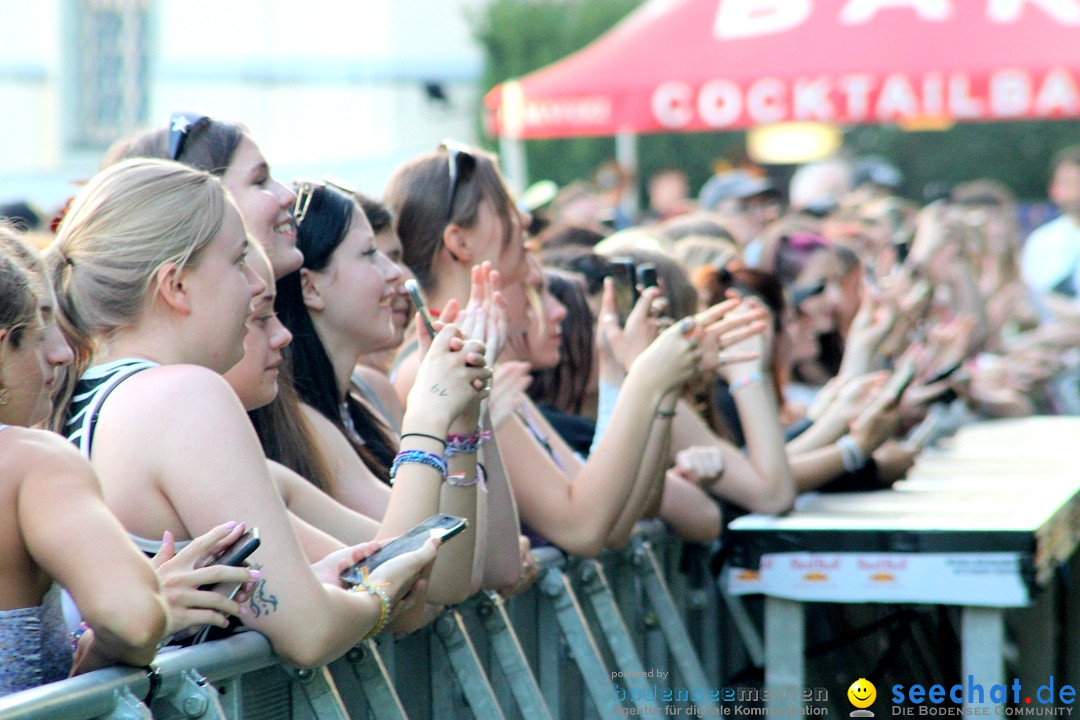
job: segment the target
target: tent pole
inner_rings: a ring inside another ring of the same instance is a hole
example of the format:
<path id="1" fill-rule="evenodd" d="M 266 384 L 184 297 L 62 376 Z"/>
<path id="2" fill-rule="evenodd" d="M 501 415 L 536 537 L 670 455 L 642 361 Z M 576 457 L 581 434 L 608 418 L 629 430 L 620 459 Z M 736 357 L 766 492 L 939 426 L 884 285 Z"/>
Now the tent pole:
<path id="1" fill-rule="evenodd" d="M 521 194 L 528 185 L 528 173 L 524 142 L 519 138 L 508 137 L 504 135 L 499 138 L 499 152 L 504 175 L 513 192 L 517 195 Z"/>
<path id="2" fill-rule="evenodd" d="M 615 149 L 616 161 L 628 174 L 631 179 L 630 189 L 624 193 L 620 201 L 620 206 L 625 216 L 636 220 L 639 214 L 639 190 L 636 133 L 625 131 L 615 134 Z"/>

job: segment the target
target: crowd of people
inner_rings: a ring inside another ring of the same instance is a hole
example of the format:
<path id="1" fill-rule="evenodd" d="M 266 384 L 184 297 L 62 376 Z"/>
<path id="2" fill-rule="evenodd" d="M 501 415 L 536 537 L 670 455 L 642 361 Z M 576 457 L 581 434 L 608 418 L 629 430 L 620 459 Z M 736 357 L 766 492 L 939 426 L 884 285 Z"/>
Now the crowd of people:
<path id="1" fill-rule="evenodd" d="M 410 633 L 484 587 L 512 596 L 526 589 L 538 574 L 530 549 L 546 543 L 583 558 L 625 546 L 637 521 L 658 516 L 686 542 L 714 543 L 739 512 L 784 513 L 802 491 L 883 489 L 904 476 L 927 443 L 972 419 L 1077 410 L 1074 346 L 1080 341 L 1080 149 L 1066 149 L 1055 162 L 1049 195 L 1064 215 L 1022 242 L 1012 195 L 1000 182 L 972 181 L 923 207 L 896 195 L 896 169 L 835 159 L 801 167 L 786 192 L 753 167 L 718 172 L 691 200 L 685 175 L 672 169 L 653 177 L 649 212 L 636 222 L 618 200 L 618 174 L 606 167 L 602 182 L 570 185 L 542 207 L 524 208 L 507 187 L 492 154 L 449 142 L 400 166 L 376 200 L 333 178 L 280 183 L 244 125 L 210 116 L 177 112 L 168 124 L 117 142 L 49 234 L 29 233 L 9 222 L 0 233 L 0 696 L 114 663 L 147 665 L 158 651 L 247 628 L 264 634 L 282 660 L 300 667 L 322 666 L 378 632 Z M 436 512 L 466 518 L 469 528 L 442 548 L 435 538 L 346 584 L 340 572 Z M 215 564 L 212 559 L 256 527 L 261 544 L 244 565 Z M 430 330 L 404 285 L 415 280 L 433 321 Z"/>

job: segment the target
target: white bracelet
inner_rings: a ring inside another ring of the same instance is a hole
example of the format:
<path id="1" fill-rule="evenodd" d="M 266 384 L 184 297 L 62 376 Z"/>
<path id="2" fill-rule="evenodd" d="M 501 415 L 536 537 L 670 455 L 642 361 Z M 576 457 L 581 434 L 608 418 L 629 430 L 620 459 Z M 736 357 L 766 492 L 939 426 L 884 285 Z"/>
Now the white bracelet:
<path id="1" fill-rule="evenodd" d="M 845 435 L 837 440 L 836 444 L 840 448 L 843 461 L 844 467 L 847 472 L 855 472 L 865 466 L 868 458 L 850 435 Z"/>

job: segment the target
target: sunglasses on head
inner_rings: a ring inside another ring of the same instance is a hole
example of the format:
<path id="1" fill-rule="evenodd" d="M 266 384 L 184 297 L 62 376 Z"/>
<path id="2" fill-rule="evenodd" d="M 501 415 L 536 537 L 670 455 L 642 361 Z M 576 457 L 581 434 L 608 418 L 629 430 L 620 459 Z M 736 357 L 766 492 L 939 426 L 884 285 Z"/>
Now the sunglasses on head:
<path id="1" fill-rule="evenodd" d="M 200 112 L 185 110 L 172 111 L 170 118 L 168 152 L 169 159 L 177 161 L 183 151 L 186 140 L 191 129 L 210 118 L 209 116 Z"/>
<path id="2" fill-rule="evenodd" d="M 443 140 L 438 149 L 447 151 L 449 174 L 449 186 L 446 219 L 448 223 L 453 218 L 454 201 L 459 185 L 469 179 L 477 164 L 476 158 L 471 152 L 468 146 L 452 140 Z"/>
<path id="3" fill-rule="evenodd" d="M 325 174 L 322 180 L 298 179 L 294 180 L 294 191 L 296 195 L 293 210 L 294 221 L 299 225 L 303 220 L 308 212 L 312 197 L 317 188 L 332 188 L 354 199 L 358 193 L 357 189 L 345 181 Z"/>

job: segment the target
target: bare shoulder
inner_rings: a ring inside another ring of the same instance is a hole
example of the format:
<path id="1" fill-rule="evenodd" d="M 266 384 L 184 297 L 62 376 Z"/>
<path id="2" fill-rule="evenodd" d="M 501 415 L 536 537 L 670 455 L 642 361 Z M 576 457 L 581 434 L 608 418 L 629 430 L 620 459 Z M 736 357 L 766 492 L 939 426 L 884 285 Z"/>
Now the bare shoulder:
<path id="1" fill-rule="evenodd" d="M 0 478 L 41 488 L 54 486 L 60 482 L 71 489 L 73 483 L 97 489 L 97 481 L 89 461 L 65 438 L 51 431 L 16 427 L 10 427 L 0 434 Z"/>
<path id="2" fill-rule="evenodd" d="M 12 469 L 25 464 L 30 470 L 68 468 L 84 470 L 90 472 L 90 465 L 88 460 L 80 454 L 76 447 L 64 437 L 51 431 L 21 427 L 10 427 L 0 434 L 0 468 Z"/>

